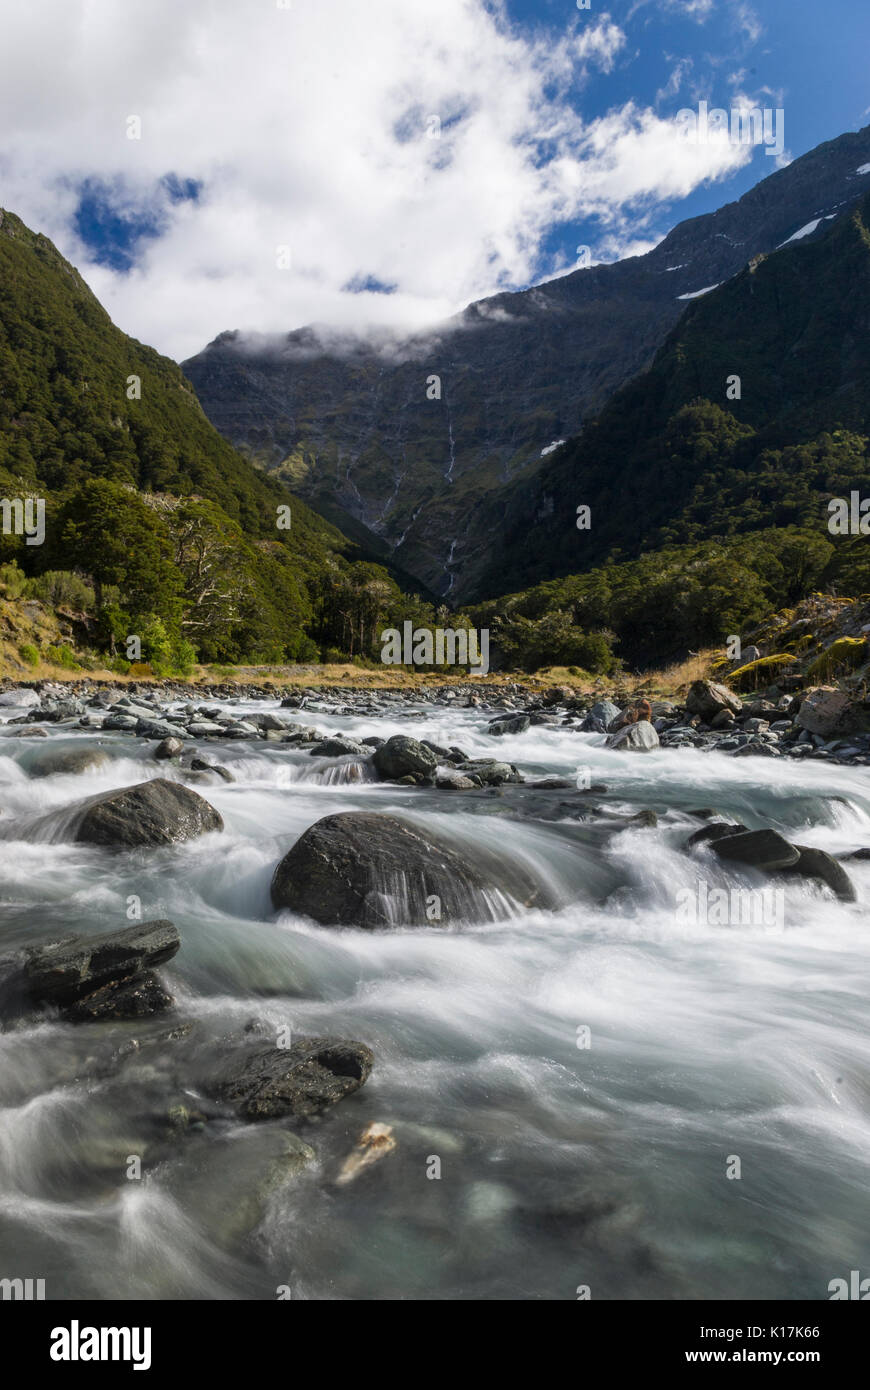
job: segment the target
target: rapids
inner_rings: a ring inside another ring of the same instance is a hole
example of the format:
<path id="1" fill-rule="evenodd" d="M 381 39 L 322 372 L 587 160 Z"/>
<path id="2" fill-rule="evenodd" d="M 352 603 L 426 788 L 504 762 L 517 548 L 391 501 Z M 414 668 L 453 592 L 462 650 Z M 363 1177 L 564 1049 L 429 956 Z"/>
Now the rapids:
<path id="1" fill-rule="evenodd" d="M 177 1012 L 141 1023 L 72 1025 L 48 1020 L 0 1032 L 0 1277 L 45 1278 L 48 1298 L 275 1299 L 281 1286 L 300 1299 L 574 1299 L 585 1284 L 595 1299 L 822 1299 L 830 1280 L 867 1267 L 870 1166 L 870 861 L 846 864 L 859 898 L 851 905 L 800 879 L 785 879 L 784 920 L 773 926 L 686 924 L 674 909 L 679 889 L 762 881 L 728 874 L 709 850 L 683 852 L 698 807 L 840 854 L 870 844 L 870 785 L 865 768 L 673 750 L 637 755 L 604 749 L 602 736 L 542 725 L 497 740 L 486 735 L 484 713 L 419 705 L 415 718 L 317 713 L 318 728 L 352 736 L 407 734 L 515 762 L 525 776 L 573 776 L 581 764 L 610 791 L 591 800 L 623 813 L 653 807 L 660 822 L 601 834 L 599 822 L 534 818 L 535 791 L 473 795 L 377 783 L 358 760 L 311 757 L 306 748 L 262 741 L 202 744 L 236 780 L 196 788 L 223 815 L 226 831 L 172 847 L 114 854 L 64 840 L 64 811 L 87 794 L 181 771 L 153 758 L 154 744 L 125 735 L 50 725 L 48 739 L 0 733 L 0 952 L 57 934 L 127 927 L 130 900 L 140 900 L 142 919 L 171 918 L 183 947 L 163 972 L 177 998 Z M 471 922 L 379 933 L 325 928 L 271 909 L 268 884 L 278 859 L 317 818 L 349 808 L 397 813 L 452 839 L 462 850 L 521 863 L 549 892 L 554 908 L 527 910 L 506 890 L 487 897 Z M 276 1127 L 217 1121 L 168 1143 L 165 1118 L 172 1106 L 200 1107 L 185 1080 L 184 1051 L 164 1034 L 180 1020 L 194 1022 L 188 1045 L 201 1056 L 250 1025 L 360 1039 L 377 1059 L 368 1085 L 311 1123 L 293 1127 L 318 1156 L 298 1177 L 263 1188 Z M 397 1149 L 345 1186 L 334 1179 L 361 1132 L 372 1121 L 392 1125 Z M 111 755 L 107 768 L 31 779 L 27 769 L 43 749 L 94 745 Z M 142 1155 L 142 1179 L 126 1178 L 129 1156 Z M 276 704 L 233 704 L 233 714 Z"/>

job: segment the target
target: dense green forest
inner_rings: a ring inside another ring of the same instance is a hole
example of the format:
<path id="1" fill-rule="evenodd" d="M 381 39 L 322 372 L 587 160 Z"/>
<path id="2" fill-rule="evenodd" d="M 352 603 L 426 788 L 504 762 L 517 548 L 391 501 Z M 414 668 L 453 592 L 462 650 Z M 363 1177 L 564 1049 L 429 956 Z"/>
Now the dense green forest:
<path id="1" fill-rule="evenodd" d="M 493 523 L 494 554 L 486 589 L 494 597 L 469 609 L 475 622 L 490 622 L 507 659 L 530 670 L 546 651 L 550 660 L 588 665 L 590 656 L 607 663 L 601 643 L 632 665 L 664 660 L 739 632 L 770 609 L 821 588 L 856 597 L 870 592 L 868 536 L 831 533 L 830 499 L 870 498 L 870 197 L 865 197 L 816 242 L 795 244 L 754 262 L 733 280 L 692 303 L 647 371 L 623 388 L 577 439 L 568 442 L 536 479 L 510 488 Z M 590 507 L 589 526 L 578 530 L 576 514 L 579 505 Z"/>
<path id="2" fill-rule="evenodd" d="M 639 669 L 676 660 L 692 648 L 723 645 L 729 636 L 744 634 L 769 614 L 819 590 L 855 597 L 870 594 L 870 552 L 864 535 L 835 538 L 812 529 L 783 526 L 721 541 L 713 539 L 680 546 L 667 546 L 631 561 L 606 563 L 587 572 L 542 583 L 524 591 L 467 609 L 471 624 L 490 628 L 493 647 L 502 664 L 530 671 L 546 665 L 575 665 L 590 671 L 611 672 L 621 664 Z"/>

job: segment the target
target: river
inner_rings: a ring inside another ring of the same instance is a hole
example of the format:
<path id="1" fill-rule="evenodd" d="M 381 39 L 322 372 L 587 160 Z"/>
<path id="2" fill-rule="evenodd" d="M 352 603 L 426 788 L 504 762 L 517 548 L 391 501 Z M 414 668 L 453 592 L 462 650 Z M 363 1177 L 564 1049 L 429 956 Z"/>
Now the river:
<path id="1" fill-rule="evenodd" d="M 135 898 L 143 919 L 171 918 L 183 947 L 163 973 L 178 1001 L 173 1014 L 133 1024 L 26 1023 L 0 1034 L 0 1276 L 45 1278 L 50 1299 L 577 1299 L 822 1299 L 830 1280 L 870 1266 L 870 954 L 867 927 L 870 861 L 847 864 L 859 900 L 851 905 L 800 879 L 785 880 L 783 917 L 775 923 L 721 926 L 687 920 L 674 908 L 679 890 L 734 882 L 709 851 L 684 852 L 699 807 L 839 854 L 870 845 L 870 784 L 865 768 L 665 749 L 644 755 L 607 750 L 602 736 L 540 725 L 493 743 L 483 711 L 422 705 L 394 716 L 316 714 L 319 729 L 352 736 L 406 734 L 514 761 L 525 776 L 572 776 L 581 764 L 609 790 L 593 800 L 615 813 L 654 808 L 659 825 L 621 828 L 534 816 L 534 794 L 448 792 L 374 782 L 357 760 L 312 758 L 306 749 L 262 741 L 211 742 L 207 752 L 232 772 L 233 783 L 196 788 L 222 814 L 226 829 L 174 847 L 116 853 L 64 841 L 62 818 L 47 839 L 35 821 L 97 791 L 182 773 L 153 759 L 154 744 L 131 736 L 49 726 L 47 740 L 0 729 L 0 951 L 63 934 L 126 927 Z M 277 861 L 309 825 L 338 810 L 388 811 L 439 831 L 469 853 L 500 854 L 545 884 L 555 908 L 527 910 L 503 893 L 481 903 L 477 920 L 388 933 L 323 927 L 271 909 L 268 885 Z M 272 1036 L 288 1025 L 295 1034 L 331 1034 L 366 1042 L 377 1059 L 367 1086 L 305 1126 L 212 1120 L 186 1066 L 250 1027 Z M 31 778 L 27 768 L 46 747 L 101 747 L 112 761 L 94 772 Z M 304 1172 L 261 1191 L 277 1128 L 297 1131 L 318 1157 Z M 391 1125 L 396 1148 L 346 1186 L 334 1178 L 369 1123 Z M 180 1105 L 206 1117 L 174 1142 L 166 1139 L 168 1113 Z M 195 1025 L 180 1043 L 161 1036 L 179 1019 Z M 277 708 L 276 702 L 232 705 L 233 713 Z M 130 1156 L 142 1156 L 141 1177 L 127 1177 Z"/>

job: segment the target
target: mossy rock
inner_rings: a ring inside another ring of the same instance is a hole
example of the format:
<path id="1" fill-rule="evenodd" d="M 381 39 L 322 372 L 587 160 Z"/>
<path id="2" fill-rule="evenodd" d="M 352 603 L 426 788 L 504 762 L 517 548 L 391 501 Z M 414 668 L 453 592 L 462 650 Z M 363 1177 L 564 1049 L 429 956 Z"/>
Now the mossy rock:
<path id="1" fill-rule="evenodd" d="M 826 679 L 838 668 L 853 670 L 867 659 L 867 642 L 865 638 L 841 637 L 817 657 L 808 669 L 807 676 L 813 679 Z"/>
<path id="2" fill-rule="evenodd" d="M 760 658 L 737 669 L 730 675 L 730 681 L 733 688 L 743 690 L 756 690 L 761 679 L 769 680 L 774 674 L 778 674 L 795 664 L 796 659 L 794 653 L 779 653 Z"/>

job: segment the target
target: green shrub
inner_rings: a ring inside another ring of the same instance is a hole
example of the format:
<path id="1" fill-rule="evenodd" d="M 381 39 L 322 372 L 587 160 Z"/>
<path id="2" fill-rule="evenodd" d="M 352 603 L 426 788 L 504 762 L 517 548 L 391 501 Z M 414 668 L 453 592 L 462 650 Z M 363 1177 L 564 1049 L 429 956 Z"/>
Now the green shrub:
<path id="1" fill-rule="evenodd" d="M 14 560 L 0 565 L 0 586 L 5 592 L 5 596 L 11 600 L 15 600 L 23 596 L 27 582 L 25 575 L 18 567 Z"/>
<path id="2" fill-rule="evenodd" d="M 163 621 L 159 616 L 151 615 L 147 623 L 143 625 L 141 633 L 141 647 L 143 660 L 149 664 L 157 675 L 167 674 L 172 662 L 172 642 Z"/>
<path id="3" fill-rule="evenodd" d="M 195 648 L 187 639 L 179 638 L 172 644 L 171 661 L 171 674 L 182 677 L 187 678 L 192 674 L 197 661 L 197 653 Z"/>
<path id="4" fill-rule="evenodd" d="M 81 669 L 80 665 L 72 648 L 65 644 L 59 645 L 49 645 L 46 649 L 45 657 L 47 662 L 71 670 Z"/>
<path id="5" fill-rule="evenodd" d="M 40 656 L 37 647 L 31 644 L 24 644 L 18 647 L 19 654 L 24 661 L 29 665 L 34 667 L 39 664 Z"/>
<path id="6" fill-rule="evenodd" d="M 94 591 L 76 572 L 53 570 L 26 581 L 26 592 L 28 597 L 33 597 L 55 608 L 61 607 L 77 611 L 92 612 L 94 607 Z"/>

